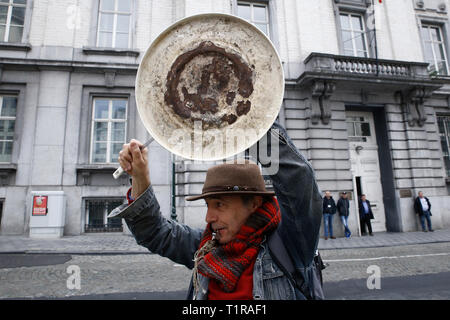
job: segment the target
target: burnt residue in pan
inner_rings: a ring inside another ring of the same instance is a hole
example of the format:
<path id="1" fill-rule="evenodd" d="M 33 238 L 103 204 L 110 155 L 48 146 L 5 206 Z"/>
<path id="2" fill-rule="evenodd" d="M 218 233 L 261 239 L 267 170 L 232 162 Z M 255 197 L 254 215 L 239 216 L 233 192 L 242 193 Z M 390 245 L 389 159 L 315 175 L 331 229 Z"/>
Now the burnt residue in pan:
<path id="1" fill-rule="evenodd" d="M 253 75 L 252 69 L 236 54 L 231 53 L 209 41 L 201 42 L 198 47 L 179 56 L 173 64 L 167 76 L 167 90 L 164 97 L 167 104 L 171 106 L 176 114 L 185 119 L 200 120 L 220 125 L 224 123 L 232 124 L 241 116 L 247 114 L 251 108 L 251 102 L 245 99 L 250 97 L 254 90 L 252 81 Z M 195 58 L 200 56 L 211 57 L 210 63 L 200 66 L 201 77 L 196 79 L 201 79 L 198 84 L 194 84 L 196 92 L 190 94 L 184 85 L 181 89 L 181 95 L 178 89 L 180 85 L 180 78 L 187 64 Z M 237 102 L 236 112 L 223 115 L 219 118 L 211 117 L 200 117 L 191 115 L 193 112 L 203 114 L 215 115 L 219 110 L 219 95 L 224 94 L 227 105 L 231 107 L 238 93 L 244 100 Z M 238 82 L 237 88 L 228 88 L 232 77 L 237 77 Z M 215 96 L 207 95 L 209 89 L 213 90 L 216 94 Z"/>

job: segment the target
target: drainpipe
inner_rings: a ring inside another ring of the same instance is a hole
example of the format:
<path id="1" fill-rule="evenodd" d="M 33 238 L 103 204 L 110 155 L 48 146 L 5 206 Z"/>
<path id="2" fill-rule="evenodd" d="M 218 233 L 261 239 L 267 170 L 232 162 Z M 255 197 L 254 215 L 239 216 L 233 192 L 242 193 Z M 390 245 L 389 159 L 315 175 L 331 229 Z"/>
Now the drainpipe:
<path id="1" fill-rule="evenodd" d="M 373 32 L 374 38 L 375 51 L 376 67 L 376 72 L 377 78 L 379 75 L 379 61 L 378 56 L 377 39 L 376 29 L 375 14 L 375 7 L 374 0 L 372 0 L 373 14 L 373 20 L 374 34 Z"/>

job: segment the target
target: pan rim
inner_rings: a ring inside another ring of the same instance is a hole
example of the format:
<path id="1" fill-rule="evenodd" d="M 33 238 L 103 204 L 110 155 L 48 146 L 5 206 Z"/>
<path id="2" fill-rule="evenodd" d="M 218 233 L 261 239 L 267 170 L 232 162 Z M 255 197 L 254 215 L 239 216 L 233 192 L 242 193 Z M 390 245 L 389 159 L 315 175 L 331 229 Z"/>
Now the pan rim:
<path id="1" fill-rule="evenodd" d="M 150 55 L 155 51 L 159 43 L 174 32 L 178 27 L 194 20 L 210 19 L 215 17 L 220 18 L 227 18 L 244 25 L 260 35 L 266 42 L 270 49 L 274 54 L 276 62 L 279 67 L 281 84 L 280 85 L 279 100 L 276 101 L 278 108 L 278 112 L 274 114 L 273 119 L 270 119 L 272 124 L 276 120 L 282 105 L 284 99 L 285 83 L 285 78 L 283 64 L 280 55 L 275 46 L 268 36 L 255 26 L 247 21 L 237 16 L 224 13 L 202 13 L 185 17 L 178 20 L 162 31 L 159 34 L 148 46 L 140 62 L 135 82 L 135 88 L 136 106 L 141 120 L 147 132 L 163 147 L 170 152 L 185 159 L 208 162 L 206 161 L 215 161 L 230 158 L 242 152 L 261 139 L 270 127 L 270 126 L 265 130 L 260 130 L 257 135 L 257 139 L 243 149 L 230 155 L 224 154 L 217 156 L 207 158 L 201 157 L 196 157 L 196 154 L 191 153 L 192 158 L 171 148 L 166 141 L 161 141 L 160 137 L 144 119 L 141 110 L 143 107 L 140 102 L 140 85 L 141 79 L 144 72 L 149 72 L 144 70 L 143 66 L 144 62 L 148 60 Z"/>

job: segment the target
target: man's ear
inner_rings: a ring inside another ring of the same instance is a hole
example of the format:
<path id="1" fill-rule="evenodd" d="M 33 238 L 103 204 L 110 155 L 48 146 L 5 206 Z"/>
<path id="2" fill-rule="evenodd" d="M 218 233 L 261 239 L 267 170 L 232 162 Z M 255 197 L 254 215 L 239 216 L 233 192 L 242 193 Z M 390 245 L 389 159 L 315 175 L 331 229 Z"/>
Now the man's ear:
<path id="1" fill-rule="evenodd" d="M 261 196 L 255 196 L 253 199 L 252 206 L 253 204 L 253 210 L 255 210 L 262 205 L 263 201 L 263 197 Z"/>

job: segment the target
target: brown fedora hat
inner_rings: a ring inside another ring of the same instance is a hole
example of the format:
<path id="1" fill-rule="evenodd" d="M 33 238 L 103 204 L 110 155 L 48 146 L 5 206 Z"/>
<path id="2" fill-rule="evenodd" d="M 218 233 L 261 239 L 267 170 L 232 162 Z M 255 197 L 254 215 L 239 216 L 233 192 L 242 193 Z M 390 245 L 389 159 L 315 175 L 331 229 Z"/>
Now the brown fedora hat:
<path id="1" fill-rule="evenodd" d="M 214 195 L 244 195 L 242 194 L 265 196 L 272 196 L 276 193 L 266 190 L 264 180 L 262 176 L 261 171 L 257 164 L 247 160 L 243 163 L 227 163 L 211 167 L 207 172 L 205 181 L 201 195 L 189 197 L 186 198 L 187 201 L 192 201 L 205 198 Z"/>

